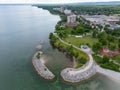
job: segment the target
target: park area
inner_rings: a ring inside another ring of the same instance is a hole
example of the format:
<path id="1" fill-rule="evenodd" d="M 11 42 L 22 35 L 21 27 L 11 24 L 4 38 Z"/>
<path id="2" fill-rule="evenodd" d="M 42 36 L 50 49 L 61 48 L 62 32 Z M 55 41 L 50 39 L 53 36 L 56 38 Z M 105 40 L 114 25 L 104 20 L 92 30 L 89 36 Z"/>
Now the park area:
<path id="1" fill-rule="evenodd" d="M 76 48 L 71 44 L 70 46 L 70 44 L 66 44 L 64 43 L 54 35 L 51 33 L 49 39 L 50 37 L 51 44 L 58 48 L 60 51 L 67 52 L 67 54 L 71 57 L 72 56 L 73 57 L 74 56 L 76 58 L 77 62 L 78 62 L 76 66 L 77 68 L 80 67 L 86 63 L 89 59 L 88 55 L 82 51 Z"/>
<path id="2" fill-rule="evenodd" d="M 75 45 L 78 47 L 80 47 L 82 45 L 86 44 L 91 47 L 92 47 L 92 45 L 98 41 L 96 38 L 93 38 L 90 36 L 77 37 L 73 36 L 69 36 L 65 38 L 65 41 Z"/>

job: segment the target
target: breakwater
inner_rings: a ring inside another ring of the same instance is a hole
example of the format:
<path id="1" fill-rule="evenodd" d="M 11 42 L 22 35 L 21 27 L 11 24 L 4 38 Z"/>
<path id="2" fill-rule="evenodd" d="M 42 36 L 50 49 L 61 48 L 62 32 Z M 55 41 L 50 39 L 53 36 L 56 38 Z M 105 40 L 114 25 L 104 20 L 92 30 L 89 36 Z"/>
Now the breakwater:
<path id="1" fill-rule="evenodd" d="M 42 52 L 39 51 L 35 53 L 32 59 L 32 62 L 35 69 L 40 76 L 47 80 L 51 80 L 55 78 L 55 75 L 46 67 L 42 57 Z M 39 52 L 40 54 L 40 58 L 39 59 L 36 57 Z"/>
<path id="2" fill-rule="evenodd" d="M 94 62 L 91 55 L 89 55 L 90 59 L 86 64 L 81 67 L 76 69 L 74 68 L 65 68 L 65 69 L 61 71 L 61 77 L 62 77 L 64 81 L 72 83 L 77 83 L 88 79 L 95 75 L 96 73 L 95 63 Z"/>

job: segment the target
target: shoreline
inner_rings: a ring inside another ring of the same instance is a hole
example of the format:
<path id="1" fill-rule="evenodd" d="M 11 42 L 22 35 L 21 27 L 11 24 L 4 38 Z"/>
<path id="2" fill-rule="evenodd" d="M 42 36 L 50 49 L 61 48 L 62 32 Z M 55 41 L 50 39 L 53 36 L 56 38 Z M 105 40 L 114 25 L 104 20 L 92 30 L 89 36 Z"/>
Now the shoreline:
<path id="1" fill-rule="evenodd" d="M 80 83 L 92 78 L 94 76 L 98 73 L 99 73 L 106 76 L 111 78 L 115 81 L 118 80 L 116 81 L 120 81 L 120 73 L 118 72 L 113 71 L 108 69 L 109 70 L 102 68 L 96 64 L 95 63 L 92 56 L 93 55 L 89 56 L 90 54 L 87 53 L 89 57 L 91 57 L 93 62 L 91 63 L 89 67 L 84 69 L 84 68 L 81 67 L 76 69 L 74 68 L 67 68 L 63 69 L 60 73 L 60 77 L 62 78 L 64 82 L 67 82 L 71 84 Z M 79 77 L 76 79 L 75 78 L 75 82 L 73 79 L 70 78 L 75 76 L 76 78 L 76 75 L 81 76 L 83 76 L 81 78 Z M 67 44 L 70 44 L 62 40 L 58 37 L 62 43 L 69 45 Z M 67 76 L 63 74 L 65 73 L 63 72 L 67 73 L 67 74 L 69 78 L 64 78 Z M 112 75 L 113 73 L 116 74 L 115 77 L 116 75 L 115 79 Z M 79 51 L 80 47 L 79 50 L 78 47 L 74 46 L 74 48 L 77 48 Z M 87 66 L 85 67 L 89 66 L 85 64 L 82 66 Z M 86 63 L 90 63 L 90 59 L 89 61 Z M 74 72 L 78 71 L 77 72 L 77 73 Z M 66 70 L 69 69 L 68 71 Z M 70 71 L 69 73 L 67 72 Z M 79 75 L 78 74 L 79 72 Z M 77 80 L 78 79 L 80 80 Z"/>
<path id="2" fill-rule="evenodd" d="M 108 76 L 106 77 L 116 82 L 120 83 L 120 73 L 112 70 L 106 69 L 103 68 L 98 65 L 95 66 L 96 68 L 97 73 L 101 74 L 105 76 Z"/>

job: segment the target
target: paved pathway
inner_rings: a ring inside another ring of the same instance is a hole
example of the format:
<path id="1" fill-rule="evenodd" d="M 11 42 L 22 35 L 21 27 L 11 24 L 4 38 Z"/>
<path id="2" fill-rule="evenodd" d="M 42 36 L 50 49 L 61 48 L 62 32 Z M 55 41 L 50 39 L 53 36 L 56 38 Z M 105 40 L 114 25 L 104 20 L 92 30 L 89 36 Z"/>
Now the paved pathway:
<path id="1" fill-rule="evenodd" d="M 85 51 L 87 50 L 81 49 L 79 48 L 74 45 L 68 43 L 59 38 L 56 34 L 54 34 L 61 42 L 65 44 L 70 46 L 71 45 L 75 48 L 86 53 L 89 57 L 89 61 L 83 66 L 79 68 L 76 69 L 72 68 L 65 68 L 65 69 L 61 71 L 61 76 L 63 79 L 64 80 L 68 82 L 70 82 L 74 83 L 82 81 L 91 77 L 94 75 L 95 75 L 96 71 L 96 69 L 94 67 L 94 62 L 93 58 L 91 54 L 91 51 L 87 52 Z"/>
<path id="2" fill-rule="evenodd" d="M 120 73 L 112 70 L 106 69 L 103 68 L 98 65 L 96 65 L 96 68 L 97 72 L 109 77 L 111 79 L 120 83 Z"/>

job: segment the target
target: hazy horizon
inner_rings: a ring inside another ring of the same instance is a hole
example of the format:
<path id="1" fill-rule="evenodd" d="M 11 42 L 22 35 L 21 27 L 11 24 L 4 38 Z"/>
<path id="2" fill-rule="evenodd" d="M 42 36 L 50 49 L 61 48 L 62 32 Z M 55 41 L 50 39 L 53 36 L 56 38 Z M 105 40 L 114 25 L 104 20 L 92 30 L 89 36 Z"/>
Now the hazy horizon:
<path id="1" fill-rule="evenodd" d="M 116 1 L 120 1 L 118 0 L 88 0 L 90 1 L 86 0 L 0 0 L 0 4 L 58 4 L 71 3 L 79 3 L 92 2 L 107 2 Z"/>

